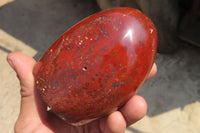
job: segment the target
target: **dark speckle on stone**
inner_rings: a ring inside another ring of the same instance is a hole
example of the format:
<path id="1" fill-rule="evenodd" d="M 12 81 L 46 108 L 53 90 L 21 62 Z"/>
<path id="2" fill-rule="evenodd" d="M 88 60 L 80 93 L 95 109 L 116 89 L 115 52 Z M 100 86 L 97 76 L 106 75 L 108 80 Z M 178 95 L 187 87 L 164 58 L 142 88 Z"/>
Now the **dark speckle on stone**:
<path id="1" fill-rule="evenodd" d="M 129 77 L 128 80 L 129 81 L 133 78 Z"/>
<path id="2" fill-rule="evenodd" d="M 105 79 L 109 79 L 109 75 L 107 73 L 105 76 Z"/>
<path id="3" fill-rule="evenodd" d="M 89 86 L 89 82 L 88 81 L 85 85 L 87 88 Z"/>
<path id="4" fill-rule="evenodd" d="M 115 88 L 119 87 L 119 84 L 115 82 L 113 82 L 112 85 L 113 88 Z"/>
<path id="5" fill-rule="evenodd" d="M 92 81 L 95 81 L 95 78 L 91 78 Z"/>
<path id="6" fill-rule="evenodd" d="M 90 63 L 90 60 L 86 60 L 87 63 Z"/>

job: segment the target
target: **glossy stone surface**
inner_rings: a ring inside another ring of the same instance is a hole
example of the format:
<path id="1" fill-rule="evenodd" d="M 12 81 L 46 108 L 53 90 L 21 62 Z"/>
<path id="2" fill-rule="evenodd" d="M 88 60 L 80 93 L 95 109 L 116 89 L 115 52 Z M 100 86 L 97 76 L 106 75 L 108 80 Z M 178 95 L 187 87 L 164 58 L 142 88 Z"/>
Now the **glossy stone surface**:
<path id="1" fill-rule="evenodd" d="M 151 20 L 138 10 L 131 8 L 114 8 L 112 9 L 106 10 L 93 15 L 83 20 L 64 33 L 46 52 L 36 65 L 34 69 L 35 83 L 43 100 L 52 111 L 68 123 L 75 125 L 80 125 L 85 124 L 95 119 L 101 118 L 120 108 L 129 98 L 135 94 L 137 90 L 142 84 L 151 68 L 155 57 L 157 45 L 157 32 Z"/>

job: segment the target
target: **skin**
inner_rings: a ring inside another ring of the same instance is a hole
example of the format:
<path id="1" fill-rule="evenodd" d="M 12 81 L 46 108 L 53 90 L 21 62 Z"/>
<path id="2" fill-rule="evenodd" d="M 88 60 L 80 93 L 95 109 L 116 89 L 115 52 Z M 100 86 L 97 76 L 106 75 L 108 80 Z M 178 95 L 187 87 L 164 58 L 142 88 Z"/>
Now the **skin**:
<path id="1" fill-rule="evenodd" d="M 16 133 L 124 133 L 127 127 L 133 124 L 144 117 L 146 113 L 147 109 L 147 104 L 143 97 L 136 95 L 131 98 L 120 110 L 114 112 L 106 117 L 83 126 L 77 127 L 71 126 L 65 123 L 52 113 L 46 111 L 46 107 L 36 92 L 36 88 L 34 86 L 34 80 L 32 72 L 33 68 L 36 63 L 34 59 L 26 55 L 17 52 L 13 52 L 7 56 L 7 60 L 10 65 L 16 73 L 20 83 L 21 87 L 21 102 L 20 113 L 17 120 L 14 128 Z M 147 80 L 153 76 L 157 72 L 157 68 L 155 62 L 147 78 Z"/>

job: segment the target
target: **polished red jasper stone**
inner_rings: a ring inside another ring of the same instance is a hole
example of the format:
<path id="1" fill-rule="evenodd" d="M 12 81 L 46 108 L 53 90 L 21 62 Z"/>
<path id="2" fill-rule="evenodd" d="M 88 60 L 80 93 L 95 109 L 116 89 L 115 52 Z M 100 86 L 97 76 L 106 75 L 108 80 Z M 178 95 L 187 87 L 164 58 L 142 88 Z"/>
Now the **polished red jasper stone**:
<path id="1" fill-rule="evenodd" d="M 155 28 L 150 19 L 138 10 L 131 8 L 114 8 L 94 14 L 83 20 L 74 26 L 62 35 L 46 52 L 36 65 L 34 69 L 35 83 L 43 100 L 51 110 L 53 112 L 67 122 L 74 125 L 80 125 L 102 117 L 107 115 L 121 107 L 129 98 L 135 94 L 137 90 L 142 84 L 151 68 L 155 57 L 157 45 L 157 33 Z"/>

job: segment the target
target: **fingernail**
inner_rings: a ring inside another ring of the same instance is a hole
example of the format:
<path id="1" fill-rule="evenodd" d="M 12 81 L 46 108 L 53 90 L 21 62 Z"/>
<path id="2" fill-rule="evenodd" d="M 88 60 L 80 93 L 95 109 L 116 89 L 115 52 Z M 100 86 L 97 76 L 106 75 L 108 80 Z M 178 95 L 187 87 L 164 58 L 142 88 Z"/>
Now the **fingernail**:
<path id="1" fill-rule="evenodd" d="M 10 66 L 14 69 L 14 65 L 12 61 L 11 60 L 7 60 Z"/>

